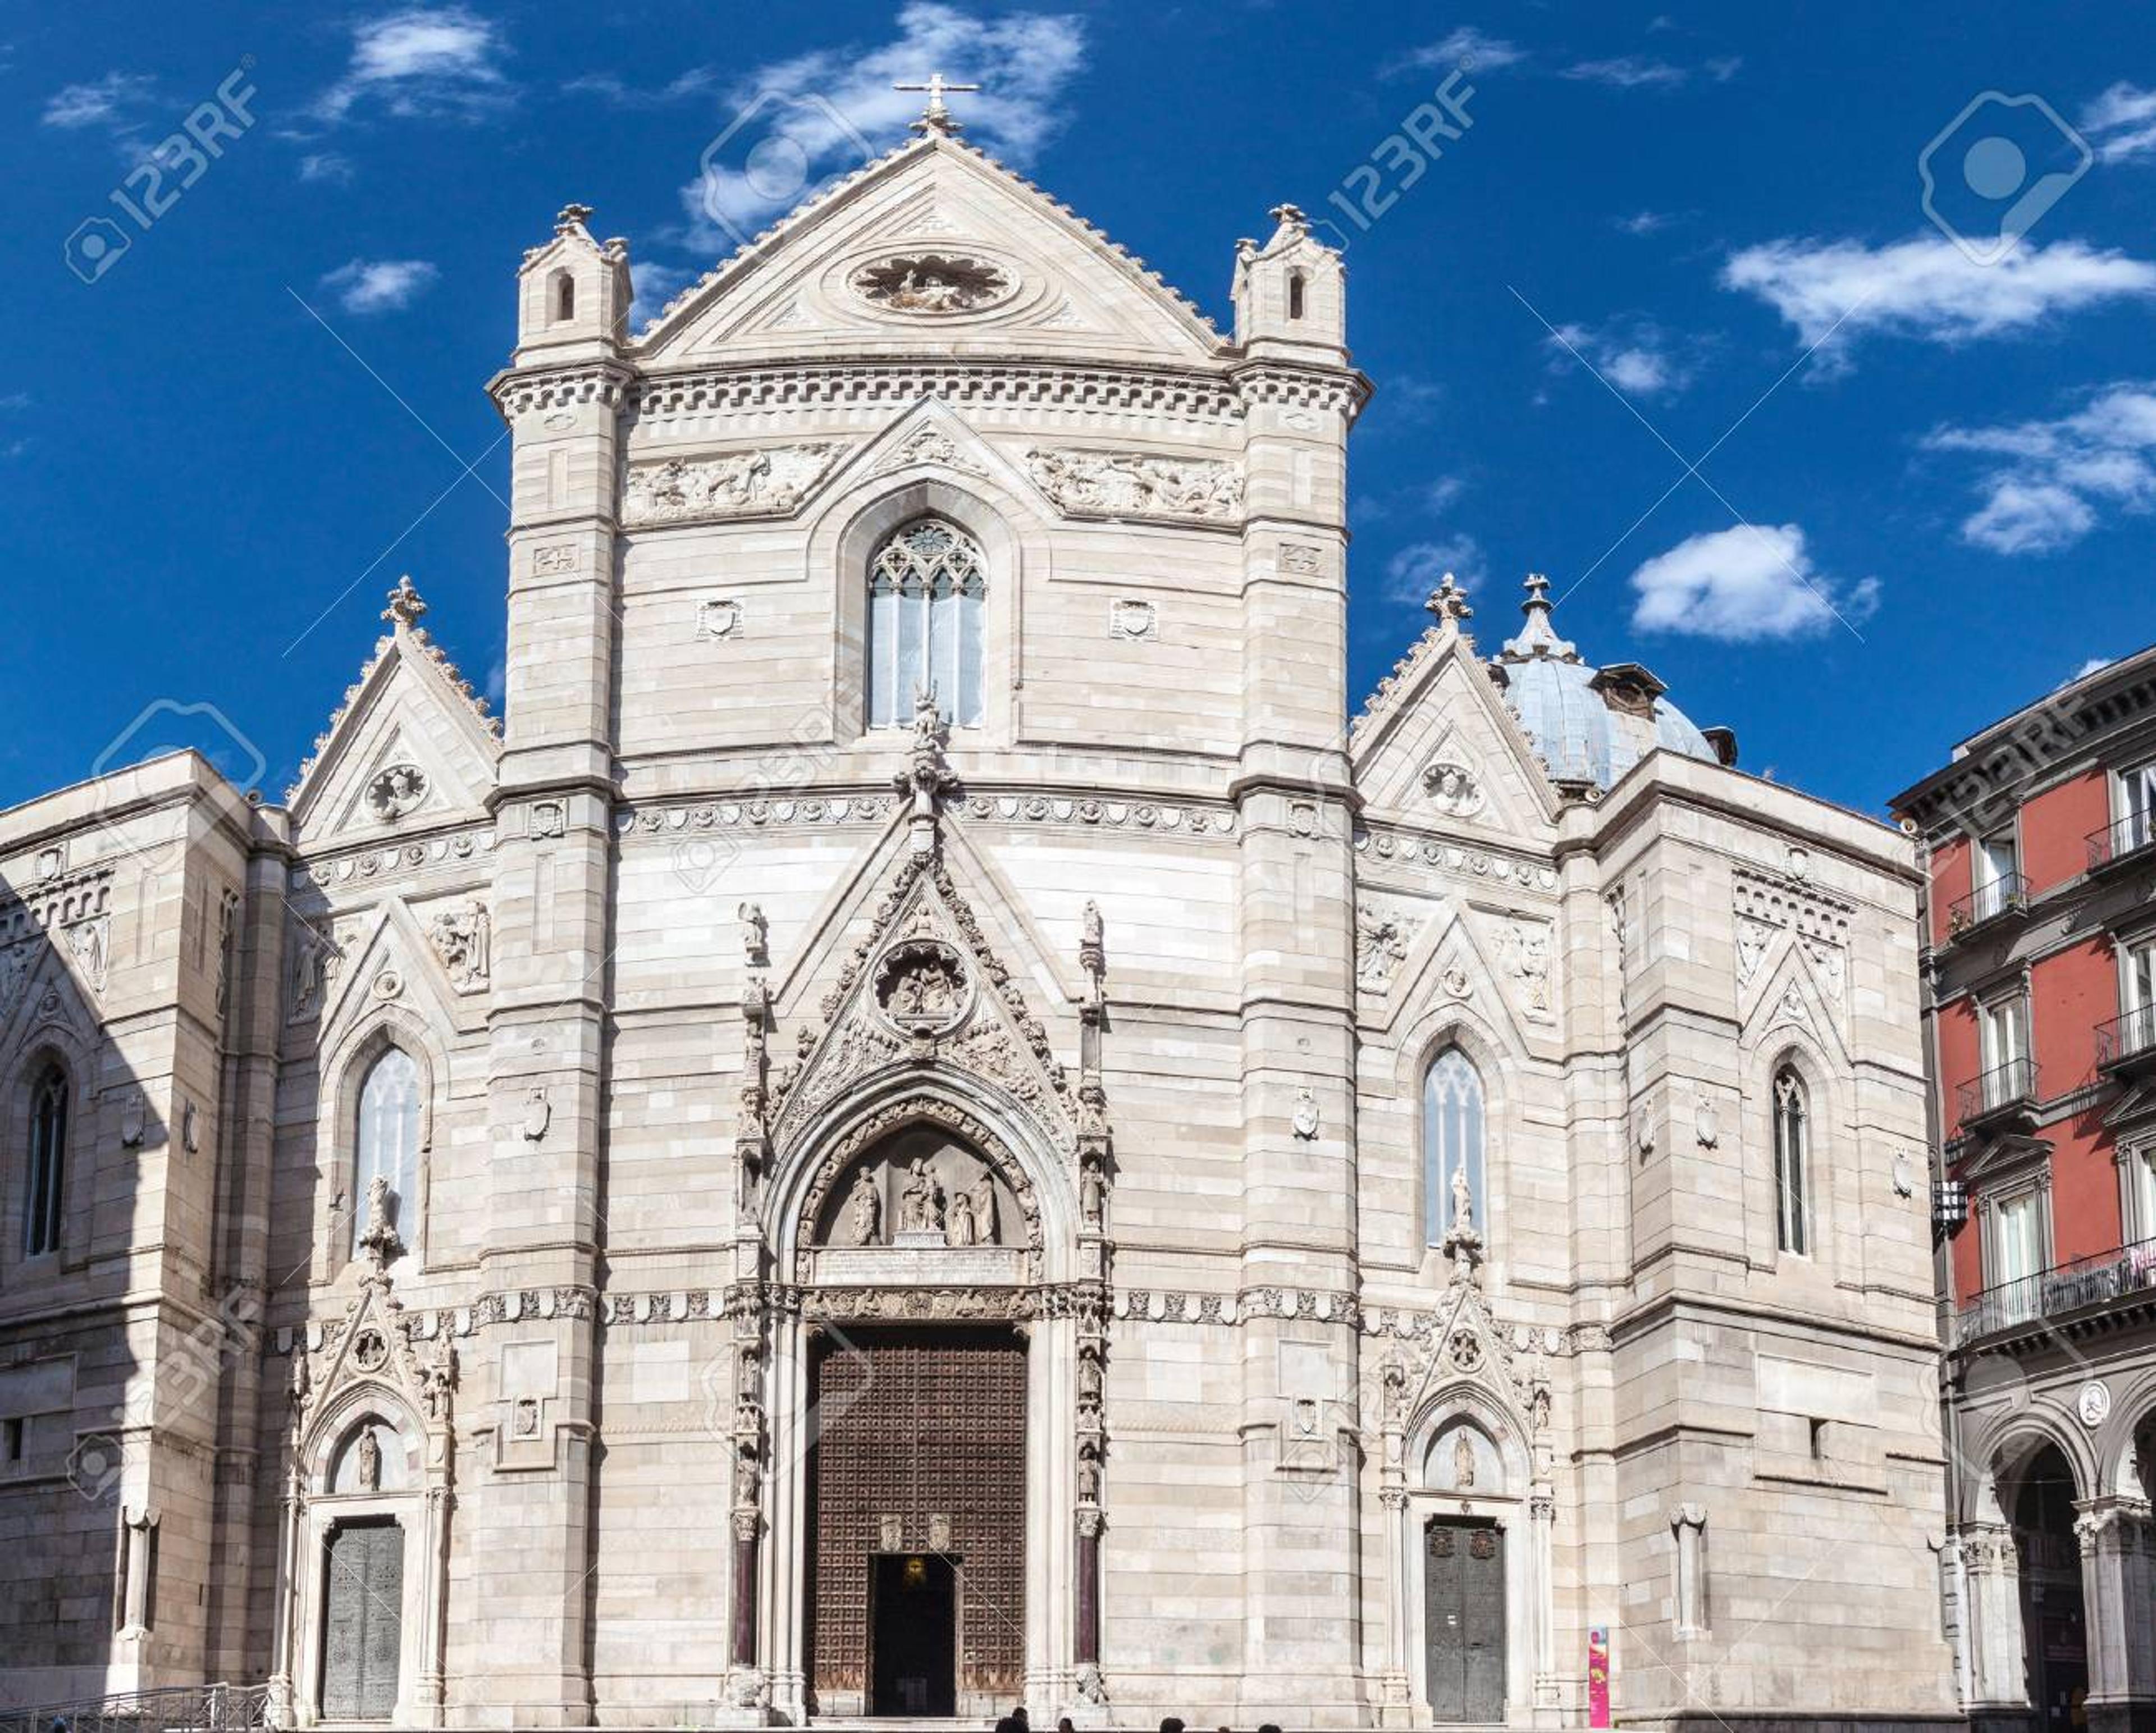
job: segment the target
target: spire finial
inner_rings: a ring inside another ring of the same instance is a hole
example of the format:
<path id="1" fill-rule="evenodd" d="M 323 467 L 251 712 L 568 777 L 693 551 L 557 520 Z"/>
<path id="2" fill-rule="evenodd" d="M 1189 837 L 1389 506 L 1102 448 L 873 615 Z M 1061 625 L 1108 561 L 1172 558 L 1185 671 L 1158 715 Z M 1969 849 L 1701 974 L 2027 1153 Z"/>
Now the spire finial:
<path id="1" fill-rule="evenodd" d="M 583 227 L 593 213 L 593 208 L 583 203 L 571 203 L 562 208 L 556 219 L 555 232 L 557 236 L 567 234 Z"/>
<path id="2" fill-rule="evenodd" d="M 408 573 L 400 577 L 398 585 L 388 592 L 388 603 L 380 617 L 399 630 L 413 628 L 429 608 L 414 587 Z"/>
<path id="3" fill-rule="evenodd" d="M 921 115 L 910 125 L 910 130 L 921 134 L 935 133 L 947 136 L 953 136 L 962 130 L 960 122 L 950 112 L 943 100 L 946 93 L 978 92 L 980 85 L 948 82 L 940 71 L 934 71 L 926 82 L 906 82 L 894 84 L 894 90 L 902 92 L 925 92 L 929 98 Z"/>
<path id="4" fill-rule="evenodd" d="M 1460 623 L 1471 618 L 1473 611 L 1467 600 L 1467 593 L 1458 583 L 1453 572 L 1446 571 L 1440 583 L 1424 604 L 1440 628 L 1447 622 Z"/>
<path id="5" fill-rule="evenodd" d="M 1527 595 L 1520 607 L 1527 621 L 1519 634 L 1503 645 L 1502 660 L 1519 661 L 1535 656 L 1577 662 L 1579 659 L 1576 646 L 1558 635 L 1553 624 L 1553 604 L 1548 594 L 1551 582 L 1545 574 L 1530 572 L 1523 582 Z"/>

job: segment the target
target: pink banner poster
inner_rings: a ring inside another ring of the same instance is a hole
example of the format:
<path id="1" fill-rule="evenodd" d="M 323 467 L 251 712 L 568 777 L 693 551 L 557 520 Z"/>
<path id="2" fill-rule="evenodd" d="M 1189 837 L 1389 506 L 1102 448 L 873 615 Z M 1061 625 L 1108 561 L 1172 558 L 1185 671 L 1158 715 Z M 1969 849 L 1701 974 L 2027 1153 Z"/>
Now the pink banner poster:
<path id="1" fill-rule="evenodd" d="M 1588 1688 L 1590 1729 L 1607 1729 L 1611 1725 L 1610 1710 L 1609 1632 L 1606 1627 L 1590 1628 L 1588 1638 Z"/>

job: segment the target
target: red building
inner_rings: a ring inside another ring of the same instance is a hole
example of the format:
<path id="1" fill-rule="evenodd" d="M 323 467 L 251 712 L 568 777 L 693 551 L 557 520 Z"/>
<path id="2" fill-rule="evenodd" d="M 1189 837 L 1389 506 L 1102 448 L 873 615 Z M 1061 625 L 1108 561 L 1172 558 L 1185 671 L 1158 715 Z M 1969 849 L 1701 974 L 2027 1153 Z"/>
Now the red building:
<path id="1" fill-rule="evenodd" d="M 1944 1387 L 1949 1480 L 1946 1562 L 1967 1703 L 1974 1723 L 2035 1730 L 2156 1728 L 2156 1542 L 2148 1494 L 2156 1484 L 2156 647 L 2082 677 L 1964 742 L 1948 764 L 1896 799 L 1896 809 L 1923 840 L 1929 864 L 1926 1010 L 1938 1144 L 1934 1209 L 1949 1316 Z"/>

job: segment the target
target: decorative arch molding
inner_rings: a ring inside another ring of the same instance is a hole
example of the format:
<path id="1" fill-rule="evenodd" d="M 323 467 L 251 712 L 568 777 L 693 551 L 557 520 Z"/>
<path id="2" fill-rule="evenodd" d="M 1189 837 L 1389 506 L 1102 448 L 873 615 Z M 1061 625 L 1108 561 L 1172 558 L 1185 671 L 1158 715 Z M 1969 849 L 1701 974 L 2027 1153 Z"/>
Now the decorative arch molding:
<path id="1" fill-rule="evenodd" d="M 1024 1279 L 1029 1285 L 1043 1279 L 1044 1228 L 1039 1192 L 1021 1161 L 1007 1141 L 980 1116 L 945 1095 L 915 1089 L 858 1114 L 844 1133 L 831 1140 L 785 1223 L 785 1238 L 793 1246 L 796 1280 L 804 1285 L 811 1280 L 812 1235 L 825 1213 L 835 1186 L 860 1159 L 888 1138 L 916 1126 L 938 1127 L 967 1145 L 1010 1190 L 1018 1200 L 1027 1258 Z"/>
<path id="2" fill-rule="evenodd" d="M 1981 1420 L 1973 1435 L 1964 1433 L 1963 1446 L 1965 1459 L 1982 1465 L 1980 1473 L 1963 1477 L 1963 1507 L 1957 1515 L 1962 1523 L 2010 1525 L 2013 1494 L 2032 1459 L 2047 1445 L 2056 1447 L 2066 1461 L 2074 1478 L 2076 1499 L 2087 1499 L 2099 1485 L 2099 1466 L 2092 1443 L 2065 1413 L 2044 1400 L 2030 1407 L 1999 1413 Z"/>
<path id="3" fill-rule="evenodd" d="M 1014 744 L 1020 735 L 1012 695 L 1023 684 L 1023 597 L 1050 577 L 1051 556 L 1047 523 L 1037 500 L 983 469 L 947 474 L 926 473 L 916 464 L 862 483 L 859 488 L 829 488 L 810 515 L 804 541 L 804 578 L 814 586 L 829 581 L 834 589 L 831 700 L 834 737 L 859 739 L 865 731 L 865 681 L 857 677 L 865 651 L 869 563 L 885 539 L 913 519 L 945 519 L 973 539 L 986 561 L 982 678 L 983 710 L 976 734 L 988 745 Z"/>
<path id="4" fill-rule="evenodd" d="M 396 1723 L 439 1727 L 444 1704 L 449 1523 L 454 1494 L 455 1347 L 447 1334 L 436 1335 L 424 1355 L 387 1274 L 371 1269 L 360 1276 L 342 1320 L 319 1327 L 320 1349 L 295 1336 L 290 1376 L 290 1418 L 274 1621 L 271 1694 L 280 1726 L 305 1728 L 323 1719 L 331 1547 L 340 1530 L 354 1524 L 392 1525 L 401 1536 L 403 1562 Z M 367 1428 L 384 1456 L 372 1472 L 340 1477 L 339 1464 Z M 392 1469 L 383 1433 L 398 1451 Z"/>
<path id="5" fill-rule="evenodd" d="M 1419 1404 L 1405 1426 L 1405 1462 L 1424 1489 L 1445 1491 L 1453 1489 L 1430 1486 L 1422 1472 L 1433 1449 L 1454 1423 L 1463 1420 L 1475 1426 L 1492 1446 L 1502 1465 L 1503 1478 L 1496 1495 L 1525 1498 L 1535 1479 L 1535 1466 L 1528 1438 L 1528 1418 L 1512 1402 L 1486 1384 L 1456 1377 L 1431 1389 Z"/>
<path id="6" fill-rule="evenodd" d="M 2099 1493 L 2120 1498 L 2146 1500 L 2156 1499 L 2156 1487 L 2144 1480 L 2137 1450 L 2138 1438 L 2147 1433 L 2156 1440 L 2156 1367 L 2145 1367 L 2129 1374 L 2123 1382 L 2114 1386 L 2110 1414 L 2094 1436 L 2092 1448 L 2100 1467 Z"/>
<path id="7" fill-rule="evenodd" d="M 322 1269 L 345 1269 L 353 1256 L 347 1225 L 366 1207 L 357 1189 L 361 1095 L 374 1064 L 393 1047 L 407 1054 L 415 1068 L 420 1100 L 418 1131 L 416 1196 L 410 1202 L 410 1219 L 398 1224 L 403 1238 L 421 1264 L 429 1242 L 434 1125 L 449 1077 L 447 1049 L 432 1021 L 408 1005 L 392 1002 L 375 1006 L 343 1030 L 322 1050 L 318 1066 L 323 1111 L 317 1116 L 317 1136 L 329 1139 L 324 1171 L 331 1177 L 317 1207 L 316 1245 Z"/>

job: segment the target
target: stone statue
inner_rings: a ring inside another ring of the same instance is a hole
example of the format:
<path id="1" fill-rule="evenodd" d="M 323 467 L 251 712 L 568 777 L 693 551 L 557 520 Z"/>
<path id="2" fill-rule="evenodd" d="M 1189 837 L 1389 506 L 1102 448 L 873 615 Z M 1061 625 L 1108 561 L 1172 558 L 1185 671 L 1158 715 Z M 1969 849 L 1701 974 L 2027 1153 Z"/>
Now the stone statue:
<path id="1" fill-rule="evenodd" d="M 993 1179 L 984 1172 L 971 1187 L 970 1205 L 976 1243 L 990 1246 L 999 1243 L 997 1201 Z"/>
<path id="2" fill-rule="evenodd" d="M 372 1494 L 381 1489 L 382 1453 L 373 1427 L 370 1426 L 362 1432 L 357 1443 L 356 1462 L 358 1490 Z"/>
<path id="3" fill-rule="evenodd" d="M 1464 1157 L 1455 1166 L 1450 1183 L 1453 1207 L 1452 1227 L 1455 1236 L 1464 1238 L 1475 1233 L 1472 1194 Z"/>
<path id="4" fill-rule="evenodd" d="M 976 1220 L 971 1193 L 959 1190 L 951 1198 L 947 1229 L 947 1243 L 957 1247 L 969 1247 L 977 1243 Z"/>
<path id="5" fill-rule="evenodd" d="M 749 966 L 757 968 L 768 966 L 767 936 L 768 923 L 760 905 L 752 901 L 744 901 L 738 907 L 737 914 L 741 925 L 745 958 Z"/>
<path id="6" fill-rule="evenodd" d="M 848 1202 L 849 1236 L 853 1245 L 863 1248 L 881 1243 L 881 1200 L 875 1182 L 865 1168 L 859 1172 Z"/>
<path id="7" fill-rule="evenodd" d="M 1456 1433 L 1453 1452 L 1454 1487 L 1463 1489 L 1474 1487 L 1476 1477 L 1476 1454 L 1471 1435 L 1464 1427 Z"/>
<path id="8" fill-rule="evenodd" d="M 902 1233 L 931 1233 L 939 1231 L 942 1225 L 942 1203 L 941 1189 L 925 1157 L 916 1157 L 909 1166 L 907 1180 L 901 1196 L 900 1228 Z"/>

